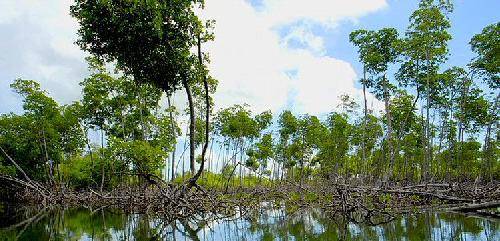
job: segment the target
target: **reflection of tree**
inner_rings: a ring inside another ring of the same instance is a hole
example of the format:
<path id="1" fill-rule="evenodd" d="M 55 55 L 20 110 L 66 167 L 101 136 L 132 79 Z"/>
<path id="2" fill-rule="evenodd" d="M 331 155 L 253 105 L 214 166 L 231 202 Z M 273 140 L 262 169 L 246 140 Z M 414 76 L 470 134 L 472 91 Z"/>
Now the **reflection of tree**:
<path id="1" fill-rule="evenodd" d="M 19 235 L 19 240 L 80 240 L 85 235 L 96 241 L 105 240 L 110 240 L 112 230 L 122 230 L 125 226 L 125 215 L 101 210 L 100 212 L 94 213 L 86 209 L 61 210 L 57 209 L 48 211 L 46 215 L 32 223 L 26 223 L 26 226 L 13 228 L 15 230 L 5 231 L 0 231 L 0 240 L 16 240 L 16 236 Z"/>
<path id="2" fill-rule="evenodd" d="M 388 223 L 376 226 L 361 225 L 348 222 L 349 218 L 338 216 L 332 217 L 324 214 L 321 210 L 315 209 L 292 211 L 285 209 L 263 209 L 252 212 L 242 218 L 226 219 L 219 219 L 213 216 L 179 221 L 164 220 L 160 218 L 143 214 L 126 214 L 101 209 L 93 212 L 86 209 L 71 209 L 67 210 L 52 210 L 39 213 L 31 212 L 21 216 L 26 219 L 0 230 L 0 240 L 12 241 L 17 240 L 63 240 L 68 241 L 87 240 L 99 241 L 104 240 L 191 240 L 195 241 L 204 240 L 260 240 L 265 241 L 278 240 L 282 241 L 295 240 L 299 241 L 306 240 L 314 241 L 329 240 L 386 240 L 390 241 L 403 240 L 457 240 L 474 239 L 499 240 L 500 224 L 493 220 L 482 219 L 455 214 L 425 213 L 418 215 L 403 215 Z M 211 229 L 212 239 L 207 239 L 205 232 L 207 227 Z M 212 231 L 213 223 L 217 228 Z"/>
<path id="3" fill-rule="evenodd" d="M 179 222 L 182 226 L 184 231 L 179 230 L 181 229 L 176 229 L 180 232 L 183 233 L 185 237 L 189 237 L 190 239 L 194 241 L 198 241 L 200 240 L 198 236 L 199 231 L 203 229 L 205 225 L 205 223 L 204 222 L 200 222 L 197 226 L 196 228 L 191 227 L 191 226 L 187 220 L 180 220 Z"/>
<path id="4" fill-rule="evenodd" d="M 318 241 L 323 240 L 378 240 L 382 238 L 385 240 L 394 241 L 403 239 L 410 240 L 461 240 L 465 234 L 475 237 L 481 237 L 493 240 L 498 237 L 498 232 L 499 224 L 495 222 L 481 219 L 466 217 L 455 214 L 447 214 L 425 213 L 418 215 L 405 215 L 397 218 L 391 222 L 377 226 L 357 225 L 347 222 L 347 218 L 340 216 L 333 218 L 325 216 L 320 210 L 310 210 L 300 212 L 290 213 L 275 211 L 263 215 L 259 218 L 250 218 L 248 232 L 254 234 L 260 234 L 260 240 L 295 240 L 299 241 L 304 240 Z"/>

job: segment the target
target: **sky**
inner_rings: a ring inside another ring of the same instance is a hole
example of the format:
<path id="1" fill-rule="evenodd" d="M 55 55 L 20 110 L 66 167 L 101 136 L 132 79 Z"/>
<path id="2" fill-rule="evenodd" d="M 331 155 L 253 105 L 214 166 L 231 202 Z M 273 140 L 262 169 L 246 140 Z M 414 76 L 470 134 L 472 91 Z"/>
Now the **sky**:
<path id="1" fill-rule="evenodd" d="M 211 60 L 210 67 L 211 75 L 220 80 L 215 99 L 217 109 L 236 104 L 249 104 L 254 113 L 270 109 L 276 114 L 285 109 L 290 109 L 297 113 L 324 114 L 337 109 L 340 94 L 348 94 L 360 101 L 362 94 L 358 80 L 362 74 L 356 50 L 348 40 L 349 33 L 357 29 L 377 29 L 385 27 L 394 27 L 401 33 L 405 32 L 411 12 L 416 9 L 418 2 L 406 0 L 206 0 L 206 7 L 201 13 L 203 18 L 216 20 L 215 41 L 205 46 L 203 50 L 210 53 Z M 81 87 L 77 84 L 89 75 L 84 58 L 86 54 L 73 44 L 77 37 L 78 24 L 68 15 L 72 0 L 0 0 L 0 113 L 18 112 L 22 111 L 22 100 L 8 87 L 15 78 L 36 79 L 59 103 L 66 104 L 79 99 L 81 95 Z M 473 56 L 468 45 L 469 39 L 487 25 L 498 21 L 500 2 L 496 0 L 455 0 L 455 10 L 451 16 L 453 39 L 450 43 L 450 58 L 447 65 L 465 66 Z M 378 110 L 383 106 L 369 94 L 369 107 Z M 183 104 L 182 91 L 176 98 L 176 103 Z"/>

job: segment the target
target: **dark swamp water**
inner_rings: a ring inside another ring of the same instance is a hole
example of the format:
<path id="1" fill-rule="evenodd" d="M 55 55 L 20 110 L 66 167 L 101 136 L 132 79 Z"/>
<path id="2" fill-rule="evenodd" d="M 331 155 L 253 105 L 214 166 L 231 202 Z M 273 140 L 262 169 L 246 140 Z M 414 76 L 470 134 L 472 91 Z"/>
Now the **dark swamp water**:
<path id="1" fill-rule="evenodd" d="M 465 216 L 460 214 L 450 213 L 427 212 L 421 214 L 401 215 L 387 223 L 377 225 L 357 224 L 343 221 L 342 218 L 332 218 L 318 210 L 314 209 L 302 210 L 291 212 L 284 208 L 265 208 L 257 209 L 249 214 L 227 218 L 217 217 L 200 217 L 195 220 L 185 221 L 179 221 L 168 223 L 151 215 L 139 214 L 126 214 L 118 210 L 108 209 L 89 210 L 85 208 L 38 210 L 25 208 L 21 210 L 0 205 L 0 241 L 21 240 L 31 241 L 46 240 L 68 240 L 77 241 L 110 240 L 114 241 L 143 240 L 147 241 L 162 240 L 199 240 L 204 241 L 261 240 L 265 241 L 278 240 L 384 240 L 487 240 L 496 241 L 500 240 L 500 220 Z"/>

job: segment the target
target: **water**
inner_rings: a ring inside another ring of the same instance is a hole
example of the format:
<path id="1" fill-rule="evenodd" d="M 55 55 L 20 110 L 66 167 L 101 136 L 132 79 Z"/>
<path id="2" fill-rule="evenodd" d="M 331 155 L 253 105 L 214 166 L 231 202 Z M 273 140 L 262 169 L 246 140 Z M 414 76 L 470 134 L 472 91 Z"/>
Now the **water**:
<path id="1" fill-rule="evenodd" d="M 417 240 L 488 240 L 495 241 L 500 240 L 500 221 L 475 217 L 468 217 L 458 214 L 430 212 L 416 215 L 402 215 L 387 223 L 374 226 L 346 222 L 341 218 L 330 218 L 319 210 L 313 209 L 290 212 L 283 208 L 262 208 L 242 217 L 221 218 L 212 216 L 208 217 L 199 217 L 195 220 L 168 223 L 151 215 L 139 214 L 125 214 L 118 210 L 105 209 L 91 210 L 83 208 L 76 209 L 38 210 L 28 209 L 22 210 L 0 207 L 0 241 L 21 240 L 33 241 L 42 240 L 111 240 L 115 241 L 142 240 L 196 240 L 208 241 L 259 240 L 267 241 L 276 240 Z"/>

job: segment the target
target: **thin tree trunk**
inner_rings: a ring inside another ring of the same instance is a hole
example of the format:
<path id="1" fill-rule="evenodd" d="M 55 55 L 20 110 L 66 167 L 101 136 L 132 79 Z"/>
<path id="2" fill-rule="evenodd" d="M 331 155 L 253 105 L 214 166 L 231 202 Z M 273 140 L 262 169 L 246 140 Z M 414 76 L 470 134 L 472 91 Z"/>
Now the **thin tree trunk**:
<path id="1" fill-rule="evenodd" d="M 54 184 L 53 171 L 53 162 L 49 159 L 47 147 L 46 140 L 45 131 L 43 127 L 42 129 L 42 133 L 43 147 L 45 155 L 47 165 L 46 163 L 46 165 L 48 168 L 49 173 L 48 174 L 50 183 L 53 184 Z"/>
<path id="2" fill-rule="evenodd" d="M 13 159 L 14 158 L 11 158 L 5 150 L 0 146 L 0 149 L 7 158 L 9 160 L 13 163 L 17 170 L 21 172 L 21 173 L 26 180 L 27 181 L 32 184 L 34 183 L 24 171 Z"/>
<path id="3" fill-rule="evenodd" d="M 483 174 L 483 175 L 487 175 L 487 171 L 489 174 L 489 181 L 493 180 L 492 172 L 493 164 L 491 149 L 491 136 L 492 128 L 493 124 L 498 121 L 493 117 L 492 116 L 492 121 L 487 125 L 487 129 L 486 131 L 484 147 L 485 159 L 485 168 Z M 496 113 L 498 109 L 498 105 L 500 97 L 500 92 L 496 97 L 494 106 L 492 110 L 493 112 L 493 116 L 496 116 Z"/>
<path id="4" fill-rule="evenodd" d="M 447 128 L 450 132 L 449 136 L 451 135 L 451 131 L 452 129 L 451 125 L 453 116 L 453 112 L 454 108 L 452 96 L 452 91 L 450 91 L 449 94 L 450 94 L 449 97 L 450 108 L 449 106 L 450 112 L 449 110 L 448 117 Z M 453 153 L 455 149 L 455 137 L 453 137 L 453 139 L 448 138 L 448 144 L 450 152 Z M 446 177 L 449 182 L 451 179 L 451 167 L 450 163 L 447 163 L 446 172 L 447 172 Z"/>
<path id="5" fill-rule="evenodd" d="M 447 123 L 446 119 L 442 118 L 441 121 L 441 125 L 439 135 L 439 141 L 438 148 L 437 152 L 440 153 L 442 150 L 442 148 L 444 140 L 444 134 L 446 130 L 446 123 Z M 446 112 L 445 111 L 444 117 L 448 116 Z"/>
<path id="6" fill-rule="evenodd" d="M 85 136 L 85 140 L 87 147 L 89 150 L 90 159 L 92 166 L 93 169 L 94 167 L 94 162 L 92 148 L 90 144 L 90 142 L 88 136 L 88 128 L 84 128 L 83 131 Z M 93 175 L 90 176 L 92 182 L 94 183 L 95 181 L 93 177 Z"/>
<path id="7" fill-rule="evenodd" d="M 201 160 L 200 167 L 198 171 L 193 177 L 190 181 L 190 185 L 192 186 L 196 184 L 196 182 L 202 173 L 204 169 L 206 153 L 208 147 L 209 141 L 210 121 L 209 123 L 210 113 L 210 106 L 209 89 L 207 77 L 205 73 L 203 73 L 203 81 L 205 92 L 205 106 L 206 104 L 205 113 L 205 141 L 203 146 Z M 197 44 L 198 50 L 198 59 L 200 67 L 201 70 L 203 67 L 203 62 L 201 48 L 201 38 L 199 34 L 198 34 L 197 38 L 198 42 Z M 194 118 L 194 114 L 193 112 L 193 116 Z"/>
<path id="8" fill-rule="evenodd" d="M 243 182 L 242 168 L 243 164 L 243 154 L 244 144 L 242 140 L 240 148 L 240 158 L 239 175 L 240 187 L 242 186 Z"/>
<path id="9" fill-rule="evenodd" d="M 484 150 L 485 162 L 483 168 L 483 175 L 486 179 L 486 174 L 487 176 L 489 171 L 490 175 L 489 176 L 491 180 L 491 167 L 492 169 L 491 163 L 490 150 L 491 128 L 493 123 L 489 123 L 487 126 L 486 134 L 485 137 Z"/>
<path id="10" fill-rule="evenodd" d="M 427 72 L 428 70 L 426 81 L 426 90 L 427 94 L 426 99 L 426 115 L 425 136 L 426 144 L 425 163 L 424 180 L 427 181 L 429 174 L 429 170 L 431 159 L 430 161 L 431 153 L 430 155 L 431 150 L 430 141 L 431 136 L 430 131 L 430 105 L 431 101 L 430 96 L 430 73 L 429 69 L 430 67 L 429 58 L 429 54 L 427 50 L 426 54 L 427 68 L 428 66 Z"/>
<path id="11" fill-rule="evenodd" d="M 433 172 L 435 166 L 434 157 L 434 150 L 433 152 L 434 143 L 435 139 L 433 133 L 432 135 L 432 130 L 430 130 L 430 134 L 429 145 L 430 149 L 429 150 L 429 154 L 430 166 L 429 164 L 430 170 L 429 176 L 430 178 L 430 182 L 432 182 L 434 178 L 436 173 Z M 433 111 L 432 116 L 432 121 L 429 126 L 435 126 L 435 119 L 436 115 L 435 111 Z"/>
<path id="12" fill-rule="evenodd" d="M 404 123 L 403 121 L 399 127 L 400 132 L 398 136 L 397 137 L 395 145 L 395 153 L 399 153 L 400 148 L 400 144 L 405 133 L 404 128 L 409 125 L 408 124 L 410 116 L 415 112 L 413 111 L 416 107 L 416 103 L 417 103 L 420 97 L 420 91 L 418 87 L 418 85 L 416 89 L 417 94 L 412 104 L 412 107 L 405 116 Z M 417 59 L 416 66 L 416 70 L 417 76 L 414 77 L 418 79 L 418 74 L 420 67 L 419 62 Z M 407 176 L 407 159 L 405 156 L 405 176 Z"/>
<path id="13" fill-rule="evenodd" d="M 191 90 L 187 81 L 186 77 L 185 76 L 182 82 L 185 89 L 188 100 L 189 108 L 190 121 L 189 128 L 190 151 L 190 168 L 191 174 L 194 174 L 196 170 L 195 169 L 195 117 L 195 113 L 193 99 L 192 95 Z"/>
<path id="14" fill-rule="evenodd" d="M 439 135 L 439 143 L 437 152 L 440 153 L 442 152 L 443 145 L 445 136 L 445 132 L 447 131 L 447 127 L 446 123 L 448 123 L 448 120 L 446 119 L 448 115 L 447 110 L 441 117 L 441 129 Z M 445 170 L 443 170 L 443 168 L 445 165 L 444 160 L 442 160 L 442 161 L 438 167 L 438 173 L 442 174 L 441 178 L 444 178 L 445 176 Z"/>
<path id="15" fill-rule="evenodd" d="M 387 87 L 388 83 L 388 81 L 384 73 L 384 84 L 383 82 L 384 100 L 385 108 L 387 119 L 387 126 L 388 130 L 387 135 L 387 139 L 389 148 L 390 168 L 389 172 L 386 177 L 387 182 L 388 178 L 393 176 L 394 174 L 394 153 L 392 139 L 392 120 L 390 108 L 389 103 L 389 92 Z"/>
<path id="16" fill-rule="evenodd" d="M 427 182 L 429 175 L 430 161 L 431 163 L 430 156 L 430 140 L 431 136 L 430 131 L 430 110 L 429 112 L 430 106 L 430 95 L 429 86 L 427 86 L 426 110 L 426 116 L 425 135 L 426 144 L 425 163 L 425 173 L 424 177 Z M 428 81 L 427 79 L 427 83 L 428 85 Z"/>
<path id="17" fill-rule="evenodd" d="M 176 138 L 176 131 L 174 123 L 175 121 L 173 117 L 173 110 L 171 109 L 172 107 L 170 96 L 167 96 L 167 100 L 169 109 L 170 109 L 169 114 L 170 121 L 171 123 L 171 127 L 174 138 Z M 172 152 L 171 165 L 171 181 L 173 182 L 175 178 L 175 158 L 176 150 L 176 146 L 175 144 Z"/>
<path id="18" fill-rule="evenodd" d="M 425 139 L 426 139 L 425 135 L 425 131 L 424 112 L 424 108 L 421 108 L 420 112 L 421 126 L 421 143 L 425 143 Z M 421 180 L 419 181 L 423 181 L 425 178 L 425 170 L 426 172 L 425 163 L 425 148 L 424 144 L 422 144 L 422 148 L 424 152 L 424 160 L 420 160 L 422 161 L 421 164 L 420 176 Z M 423 105 L 423 103 L 420 104 Z"/>
<path id="19" fill-rule="evenodd" d="M 366 87 L 366 67 L 364 67 L 363 70 L 363 88 L 364 108 L 364 114 L 363 125 L 362 144 L 362 159 L 363 165 L 362 163 L 363 168 L 361 169 L 367 169 L 365 168 L 367 164 L 366 161 L 366 139 L 367 125 L 367 121 L 368 111 L 367 106 Z M 362 170 L 365 171 L 367 170 Z"/>
<path id="20" fill-rule="evenodd" d="M 104 191 L 103 190 L 105 176 L 104 171 L 105 173 L 104 164 L 104 134 L 102 129 L 102 127 L 100 131 L 101 133 L 101 179 L 100 192 Z"/>
<path id="21" fill-rule="evenodd" d="M 469 86 L 470 80 L 466 77 L 465 81 L 462 85 L 462 89 L 460 107 L 460 111 L 461 117 L 459 118 L 458 129 L 458 137 L 459 149 L 457 153 L 456 154 L 456 163 L 458 163 L 458 157 L 462 157 L 463 144 L 464 134 L 464 130 L 463 115 L 465 107 L 465 102 L 464 104 L 467 95 L 468 95 Z M 471 78 L 472 80 L 472 75 Z"/>
<path id="22" fill-rule="evenodd" d="M 124 112 L 122 109 L 121 113 L 121 117 L 122 133 L 123 131 L 122 136 L 124 140 L 127 140 L 126 134 L 125 123 L 124 115 L 126 115 L 122 112 Z M 123 176 L 122 172 L 120 172 L 119 177 L 121 182 L 123 182 Z M 120 160 L 123 161 L 122 157 L 120 155 Z M 113 173 L 114 171 L 114 161 L 113 163 Z"/>
<path id="23" fill-rule="evenodd" d="M 395 153 L 399 153 L 400 147 L 400 143 L 402 140 L 403 136 L 405 133 L 404 128 L 409 125 L 408 124 L 410 116 L 414 113 L 413 109 L 414 110 L 418 101 L 420 97 L 420 92 L 417 87 L 417 94 L 412 104 L 411 110 L 409 110 L 407 114 L 405 116 L 404 123 L 403 121 L 399 127 L 400 132 L 398 133 L 397 138 L 395 145 Z M 405 158 L 405 169 L 407 168 L 406 165 L 407 161 Z"/>

